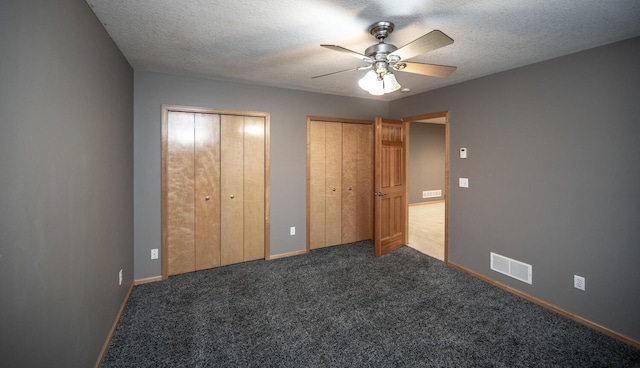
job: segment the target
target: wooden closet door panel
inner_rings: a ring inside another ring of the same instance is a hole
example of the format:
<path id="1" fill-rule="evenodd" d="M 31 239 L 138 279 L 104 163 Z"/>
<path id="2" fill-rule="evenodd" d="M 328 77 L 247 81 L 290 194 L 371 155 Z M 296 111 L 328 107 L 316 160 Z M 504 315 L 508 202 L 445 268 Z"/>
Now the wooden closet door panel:
<path id="1" fill-rule="evenodd" d="M 326 184 L 325 191 L 326 195 L 325 214 L 326 222 L 325 233 L 326 238 L 325 245 L 334 245 L 342 243 L 342 217 L 341 213 L 342 201 L 342 123 L 326 122 L 326 141 L 326 152 L 325 156 L 326 166 Z"/>
<path id="2" fill-rule="evenodd" d="M 215 114 L 206 114 L 196 113 L 194 122 L 195 128 L 195 262 L 195 269 L 200 270 L 220 266 L 220 116 Z"/>
<path id="3" fill-rule="evenodd" d="M 244 237 L 244 261 L 256 260 L 264 258 L 265 234 L 265 174 L 264 170 L 265 166 L 265 119 L 262 117 L 250 117 L 246 116 L 244 120 Z"/>
<path id="4" fill-rule="evenodd" d="M 225 265 L 242 262 L 244 258 L 244 245 L 243 186 L 243 177 L 244 161 L 243 157 L 244 143 L 244 116 L 222 115 L 220 127 L 221 135 L 221 240 L 221 265 Z"/>
<path id="5" fill-rule="evenodd" d="M 373 204 L 374 200 L 373 191 L 373 125 L 361 124 L 357 126 L 358 134 L 357 175 L 356 212 L 357 223 L 356 226 L 356 240 L 360 240 L 373 239 Z"/>
<path id="6" fill-rule="evenodd" d="M 358 175 L 358 145 L 359 141 L 358 136 L 359 133 L 358 124 L 343 123 L 342 162 L 342 207 L 341 211 L 342 221 L 342 243 L 348 243 L 356 241 L 357 213 L 357 193 L 359 190 L 357 181 Z"/>
<path id="7" fill-rule="evenodd" d="M 325 123 L 317 121 L 310 121 L 308 125 L 309 163 L 309 230 L 309 245 L 312 250 L 326 246 L 326 236 L 325 232 L 326 222 L 325 214 L 326 196 L 326 175 L 325 171 L 326 149 L 325 142 L 326 138 L 325 129 Z"/>
<path id="8" fill-rule="evenodd" d="M 167 209 L 167 258 L 168 275 L 173 275 L 181 273 L 194 271 L 195 267 L 194 190 L 194 113 L 168 112 L 168 118 L 167 135 L 168 143 L 166 155 L 167 193 L 166 203 Z"/>

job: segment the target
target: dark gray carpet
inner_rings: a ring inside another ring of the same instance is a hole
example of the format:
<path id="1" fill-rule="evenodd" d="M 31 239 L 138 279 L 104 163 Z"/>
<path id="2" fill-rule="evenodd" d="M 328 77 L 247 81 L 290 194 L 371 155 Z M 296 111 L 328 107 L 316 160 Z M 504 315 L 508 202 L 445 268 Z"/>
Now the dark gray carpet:
<path id="1" fill-rule="evenodd" d="M 171 277 L 165 281 L 137 286 L 133 291 L 101 367 L 469 367 L 640 367 L 640 351 L 457 270 L 407 247 L 375 259 L 372 242 L 360 242 L 313 251 L 309 254 L 270 261 L 256 261 Z"/>

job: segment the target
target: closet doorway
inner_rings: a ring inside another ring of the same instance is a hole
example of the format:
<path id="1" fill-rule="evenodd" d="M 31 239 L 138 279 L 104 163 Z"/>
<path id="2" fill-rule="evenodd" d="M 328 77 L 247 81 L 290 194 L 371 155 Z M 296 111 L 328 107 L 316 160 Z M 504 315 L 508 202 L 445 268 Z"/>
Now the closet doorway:
<path id="1" fill-rule="evenodd" d="M 236 263 L 265 258 L 269 253 L 269 113 L 224 110 L 182 106 L 162 105 L 162 279 L 172 275 Z"/>
<path id="2" fill-rule="evenodd" d="M 408 163 L 408 220 L 409 246 L 437 259 L 448 262 L 448 229 L 447 224 L 448 216 L 449 162 L 449 130 L 448 111 L 410 117 L 401 119 L 410 124 L 409 134 Z"/>

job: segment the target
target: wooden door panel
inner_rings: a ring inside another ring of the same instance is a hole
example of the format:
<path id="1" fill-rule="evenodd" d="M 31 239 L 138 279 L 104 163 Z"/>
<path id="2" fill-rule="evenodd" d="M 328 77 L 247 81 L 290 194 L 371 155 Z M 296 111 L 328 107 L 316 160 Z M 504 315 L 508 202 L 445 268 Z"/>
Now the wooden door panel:
<path id="1" fill-rule="evenodd" d="M 405 182 L 404 181 L 404 169 L 403 171 L 404 165 L 404 149 L 401 147 L 394 147 L 391 151 L 392 158 L 393 162 L 393 168 L 392 186 L 404 186 Z"/>
<path id="2" fill-rule="evenodd" d="M 264 258 L 265 220 L 265 175 L 264 171 L 265 163 L 265 146 L 264 141 L 265 119 L 262 117 L 244 117 L 244 234 L 244 261 L 256 260 Z"/>
<path id="3" fill-rule="evenodd" d="M 382 238 L 388 238 L 395 237 L 402 234 L 402 230 L 403 226 L 402 221 L 402 197 L 391 197 L 387 198 L 382 198 L 381 201 L 382 207 L 384 212 L 383 216 L 390 221 L 386 221 L 382 227 Z"/>
<path id="4" fill-rule="evenodd" d="M 391 210 L 392 212 L 391 205 L 391 201 L 387 198 L 381 198 L 378 205 L 377 209 L 379 209 L 382 218 L 390 218 Z M 380 223 L 377 230 L 380 234 L 380 238 L 387 238 L 391 232 L 390 227 L 391 225 L 389 221 L 385 221 Z"/>
<path id="5" fill-rule="evenodd" d="M 358 136 L 357 171 L 356 213 L 357 222 L 356 227 L 356 241 L 362 240 L 373 239 L 373 143 L 373 127 L 369 124 L 357 124 Z"/>
<path id="6" fill-rule="evenodd" d="M 166 170 L 167 175 L 166 190 L 167 236 L 166 234 L 168 276 L 195 270 L 194 185 L 194 113 L 168 112 L 167 135 Z"/>
<path id="7" fill-rule="evenodd" d="M 220 196 L 222 217 L 221 218 L 221 265 L 225 265 L 242 262 L 244 258 L 244 245 L 243 186 L 243 175 L 244 159 L 243 155 L 244 145 L 244 120 L 243 116 L 222 115 L 220 127 L 221 133 L 221 191 Z"/>
<path id="8" fill-rule="evenodd" d="M 220 131 L 220 116 L 215 114 L 208 114 L 196 113 L 194 122 L 195 150 L 195 269 L 200 270 L 220 266 Z"/>
<path id="9" fill-rule="evenodd" d="M 325 122 L 325 138 L 326 150 L 325 155 L 326 169 L 326 183 L 325 191 L 326 195 L 325 212 L 325 246 L 336 245 L 342 243 L 342 148 L 342 123 Z"/>
<path id="10" fill-rule="evenodd" d="M 326 235 L 325 228 L 326 224 L 325 211 L 326 199 L 325 194 L 326 190 L 325 157 L 326 153 L 325 138 L 325 123 L 318 121 L 309 121 L 308 125 L 309 179 L 309 227 L 307 230 L 309 233 L 309 245 L 310 249 L 315 249 L 323 247 L 326 242 Z"/>
<path id="11" fill-rule="evenodd" d="M 391 185 L 391 173 L 392 169 L 391 164 L 392 164 L 391 155 L 391 149 L 388 147 L 382 147 L 381 150 L 381 189 L 388 189 Z"/>
<path id="12" fill-rule="evenodd" d="M 397 198 L 381 198 L 381 205 L 383 212 L 383 217 L 390 220 L 387 222 L 383 223 L 381 233 L 382 231 L 381 252 L 383 255 L 397 248 L 396 244 L 401 243 L 403 239 L 403 230 L 404 226 L 403 219 L 403 198 L 395 197 Z"/>
<path id="13" fill-rule="evenodd" d="M 342 190 L 342 209 L 341 213 L 342 221 L 342 239 L 341 243 L 348 243 L 356 241 L 357 229 L 357 207 L 358 175 L 358 124 L 343 123 L 342 126 Z"/>
<path id="14" fill-rule="evenodd" d="M 375 255 L 379 256 L 389 252 L 403 245 L 406 237 L 406 212 L 407 208 L 406 195 L 406 132 L 405 123 L 387 119 L 376 118 L 375 127 L 375 168 L 374 189 L 377 194 L 375 204 L 375 223 L 374 227 Z"/>

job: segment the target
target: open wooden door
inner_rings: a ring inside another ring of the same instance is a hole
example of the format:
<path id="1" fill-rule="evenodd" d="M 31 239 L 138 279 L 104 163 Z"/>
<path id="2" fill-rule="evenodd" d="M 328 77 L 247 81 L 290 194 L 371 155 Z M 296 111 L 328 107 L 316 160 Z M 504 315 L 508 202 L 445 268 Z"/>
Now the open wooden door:
<path id="1" fill-rule="evenodd" d="M 406 136 L 407 132 L 406 123 L 399 121 L 381 118 L 376 118 L 375 122 L 374 143 L 374 193 L 375 197 L 374 226 L 375 256 L 379 256 L 390 252 L 406 244 L 408 238 L 406 223 L 407 210 L 406 191 Z"/>

